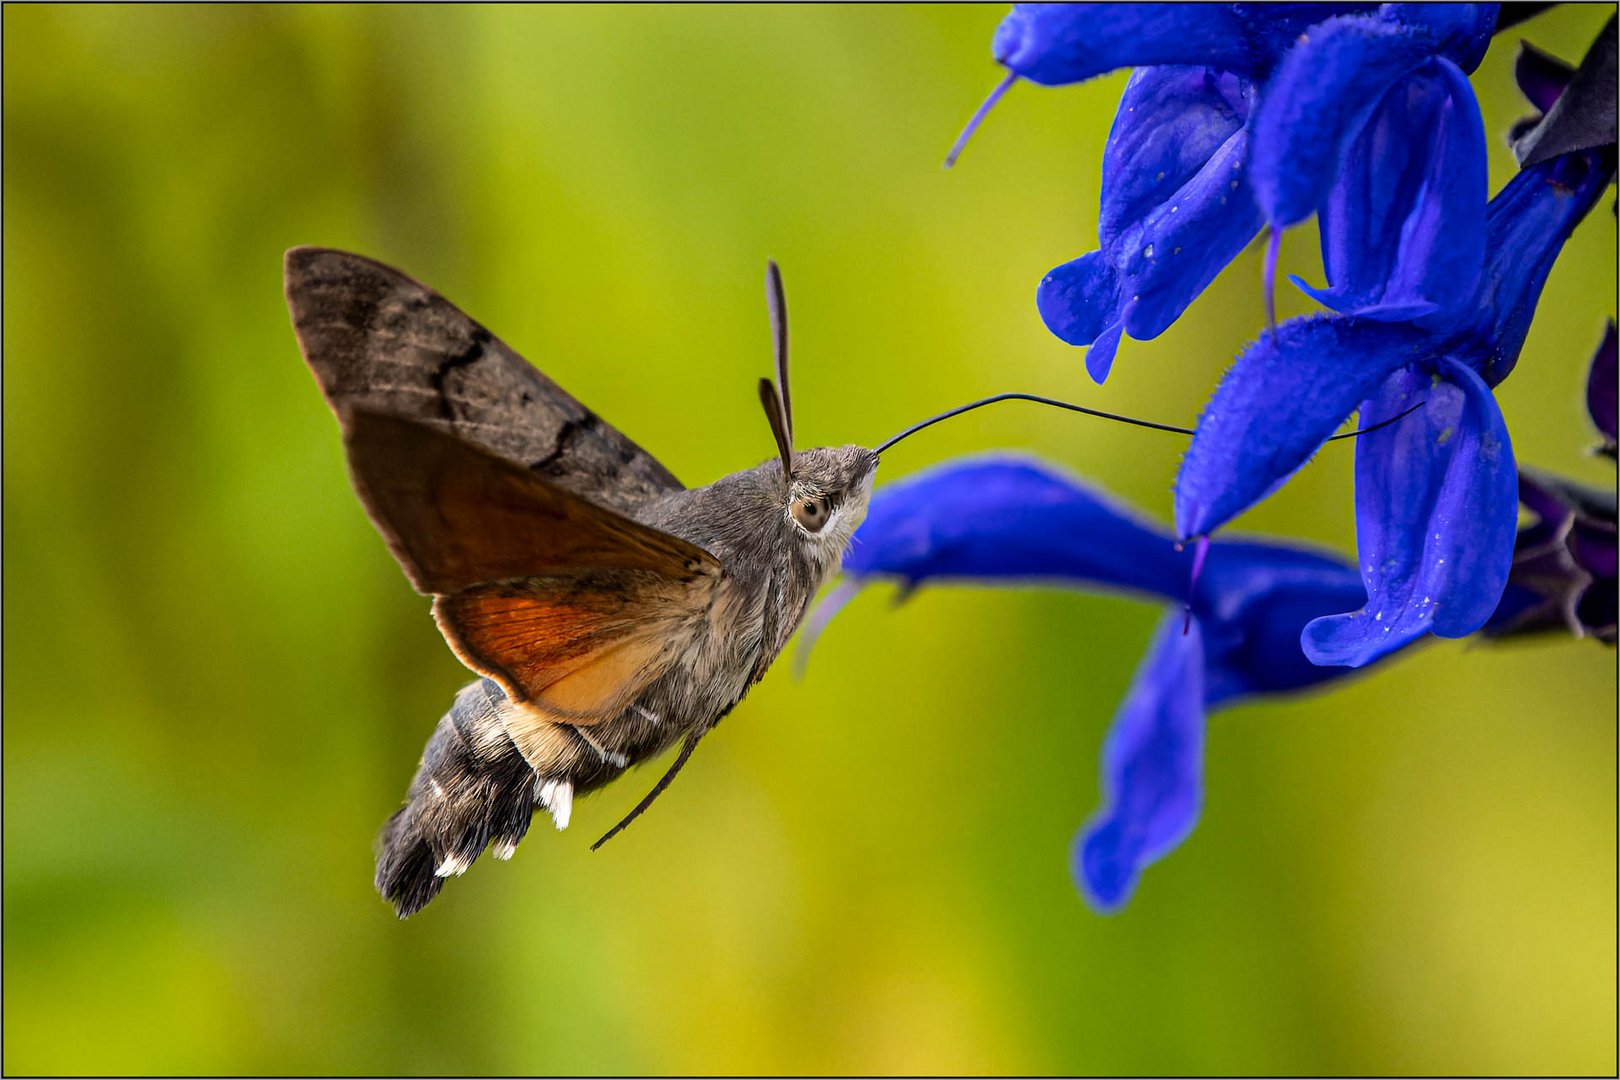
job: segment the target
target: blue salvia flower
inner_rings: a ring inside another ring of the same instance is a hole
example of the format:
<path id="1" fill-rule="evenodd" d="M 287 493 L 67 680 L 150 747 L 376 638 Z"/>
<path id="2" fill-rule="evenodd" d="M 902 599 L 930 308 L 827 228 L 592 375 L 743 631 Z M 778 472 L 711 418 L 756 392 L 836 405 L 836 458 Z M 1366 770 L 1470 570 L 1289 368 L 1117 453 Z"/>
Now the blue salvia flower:
<path id="1" fill-rule="evenodd" d="M 1565 240 L 1613 177 L 1613 151 L 1597 150 L 1564 155 L 1520 172 L 1492 201 L 1486 214 L 1486 262 L 1469 302 L 1407 322 L 1324 316 L 1287 321 L 1241 354 L 1207 406 L 1182 465 L 1175 494 L 1177 530 L 1184 537 L 1205 536 L 1282 484 L 1358 407 L 1365 427 L 1408 415 L 1358 439 L 1356 471 L 1358 550 L 1368 603 L 1359 611 L 1317 619 L 1305 630 L 1305 652 L 1316 663 L 1358 666 L 1429 632 L 1452 638 L 1477 631 L 1497 606 L 1511 562 L 1516 520 L 1516 472 L 1508 433 L 1491 391 L 1515 365 L 1547 274 Z"/>
<path id="2" fill-rule="evenodd" d="M 1387 4 L 1383 5 L 1031 4 L 1017 6 L 997 29 L 993 52 L 1013 75 L 1045 83 L 1073 82 L 1123 65 L 1146 65 L 1131 75 L 1104 152 L 1098 250 L 1055 268 L 1041 281 L 1035 304 L 1051 333 L 1072 345 L 1089 345 L 1085 368 L 1098 383 L 1108 376 L 1122 333 L 1143 341 L 1162 334 L 1267 223 L 1274 227 L 1267 267 L 1268 308 L 1280 230 L 1322 209 L 1322 247 L 1330 288 L 1308 291 L 1334 310 L 1392 320 L 1422 317 L 1472 295 L 1483 257 L 1486 172 L 1484 128 L 1465 73 L 1478 63 L 1496 20 L 1496 5 Z"/>
<path id="3" fill-rule="evenodd" d="M 1037 296 L 1043 319 L 1065 341 L 1092 345 L 1087 368 L 1101 382 L 1122 336 L 1151 337 L 1165 330 L 1263 226 L 1273 230 L 1267 293 L 1280 230 L 1319 213 L 1326 287 L 1299 286 L 1336 314 L 1287 321 L 1242 354 L 1204 413 L 1175 487 L 1177 536 L 1203 538 L 1285 481 L 1354 410 L 1364 417 L 1357 457 L 1358 569 L 1327 556 L 1267 542 L 1217 542 L 1194 553 L 1108 499 L 1039 463 L 998 460 L 952 462 L 877 493 L 835 594 L 811 618 L 800 656 L 846 599 L 869 581 L 1055 582 L 1142 594 L 1171 603 L 1106 737 L 1102 765 L 1103 806 L 1076 839 L 1073 870 L 1093 906 L 1112 911 L 1129 899 L 1143 869 L 1186 839 L 1201 812 L 1205 716 L 1230 701 L 1303 689 L 1376 661 L 1431 634 L 1526 633 L 1556 622 L 1614 640 L 1614 500 L 1518 470 L 1492 388 L 1513 370 L 1552 261 L 1614 175 L 1613 146 L 1570 153 L 1528 167 L 1486 206 L 1483 125 L 1465 74 L 1479 62 L 1496 21 L 1496 5 L 1278 5 L 1018 5 L 996 33 L 995 54 L 1011 73 L 990 102 L 1018 78 L 1054 85 L 1136 65 L 1104 154 L 1100 249 L 1051 272 Z M 1613 448 L 1613 332 L 1594 363 L 1588 397 Z M 1534 55 L 1518 71 L 1531 99 L 1545 112 L 1568 73 Z M 1519 497 L 1537 518 L 1514 541 Z"/>
<path id="4" fill-rule="evenodd" d="M 1300 630 L 1311 618 L 1357 604 L 1365 595 L 1355 570 L 1332 557 L 1265 542 L 1220 541 L 1211 545 L 1190 602 L 1186 595 L 1192 556 L 1161 530 L 1073 478 L 1039 462 L 999 458 L 951 461 L 878 491 L 843 568 L 847 578 L 813 616 L 800 655 L 848 597 L 874 579 L 898 582 L 904 590 L 939 582 L 1058 583 L 1157 597 L 1171 604 L 1106 737 L 1102 768 L 1103 806 L 1079 835 L 1074 852 L 1074 874 L 1088 900 L 1100 910 L 1115 910 L 1127 900 L 1143 868 L 1168 853 L 1190 833 L 1202 808 L 1203 728 L 1208 710 L 1246 698 L 1293 691 L 1346 674 L 1344 670 L 1309 664 L 1299 645 Z"/>

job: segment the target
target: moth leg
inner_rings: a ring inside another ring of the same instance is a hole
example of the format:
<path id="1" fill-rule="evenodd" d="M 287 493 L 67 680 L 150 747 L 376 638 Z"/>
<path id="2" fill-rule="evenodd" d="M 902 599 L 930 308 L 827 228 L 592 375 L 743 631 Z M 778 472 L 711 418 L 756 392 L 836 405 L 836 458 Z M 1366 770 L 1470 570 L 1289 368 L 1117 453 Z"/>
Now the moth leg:
<path id="1" fill-rule="evenodd" d="M 566 828 L 570 821 L 574 790 L 573 781 L 567 777 L 547 778 L 536 775 L 537 790 L 536 801 L 551 813 L 556 828 L 560 831 Z"/>

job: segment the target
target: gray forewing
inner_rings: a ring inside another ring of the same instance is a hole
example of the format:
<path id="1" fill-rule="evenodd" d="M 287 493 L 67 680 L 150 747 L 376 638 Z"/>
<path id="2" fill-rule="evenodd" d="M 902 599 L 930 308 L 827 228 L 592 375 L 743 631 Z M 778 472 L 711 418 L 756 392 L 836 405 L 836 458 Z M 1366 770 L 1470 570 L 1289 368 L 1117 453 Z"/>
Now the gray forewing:
<path id="1" fill-rule="evenodd" d="M 364 257 L 330 249 L 300 247 L 286 253 L 285 288 L 294 326 L 306 359 L 332 406 L 355 406 L 430 423 L 529 468 L 571 492 L 613 509 L 626 510 L 683 487 L 662 464 L 591 411 L 445 298 L 394 269 Z"/>

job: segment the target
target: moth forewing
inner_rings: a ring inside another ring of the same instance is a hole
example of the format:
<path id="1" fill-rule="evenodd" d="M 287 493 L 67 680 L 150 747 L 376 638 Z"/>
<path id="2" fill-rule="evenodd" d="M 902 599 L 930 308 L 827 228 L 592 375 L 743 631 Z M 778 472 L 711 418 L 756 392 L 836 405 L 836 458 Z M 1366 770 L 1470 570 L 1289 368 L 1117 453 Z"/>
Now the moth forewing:
<path id="1" fill-rule="evenodd" d="M 315 247 L 289 249 L 284 259 L 285 293 L 300 348 L 325 398 L 341 419 L 344 409 L 356 407 L 430 424 L 531 470 L 572 492 L 621 511 L 683 487 L 660 462 L 612 427 L 443 296 L 392 267 L 352 253 Z"/>

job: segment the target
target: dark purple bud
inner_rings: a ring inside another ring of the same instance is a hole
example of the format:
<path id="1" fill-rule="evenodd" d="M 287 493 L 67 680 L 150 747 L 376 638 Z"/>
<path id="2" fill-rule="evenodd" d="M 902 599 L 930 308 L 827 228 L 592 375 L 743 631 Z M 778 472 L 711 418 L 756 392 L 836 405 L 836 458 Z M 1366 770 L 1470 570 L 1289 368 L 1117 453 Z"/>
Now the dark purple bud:
<path id="1" fill-rule="evenodd" d="M 1616 642 L 1617 550 L 1616 503 L 1614 491 L 1589 488 L 1562 478 L 1521 468 L 1519 476 L 1519 500 L 1535 518 L 1518 532 L 1508 589 L 1484 631 L 1492 637 L 1520 636 L 1561 631 L 1611 644 Z"/>
<path id="2" fill-rule="evenodd" d="M 1522 40 L 1515 66 L 1515 78 L 1522 93 L 1540 113 L 1545 114 L 1557 100 L 1573 76 L 1575 69 L 1560 59 Z"/>

